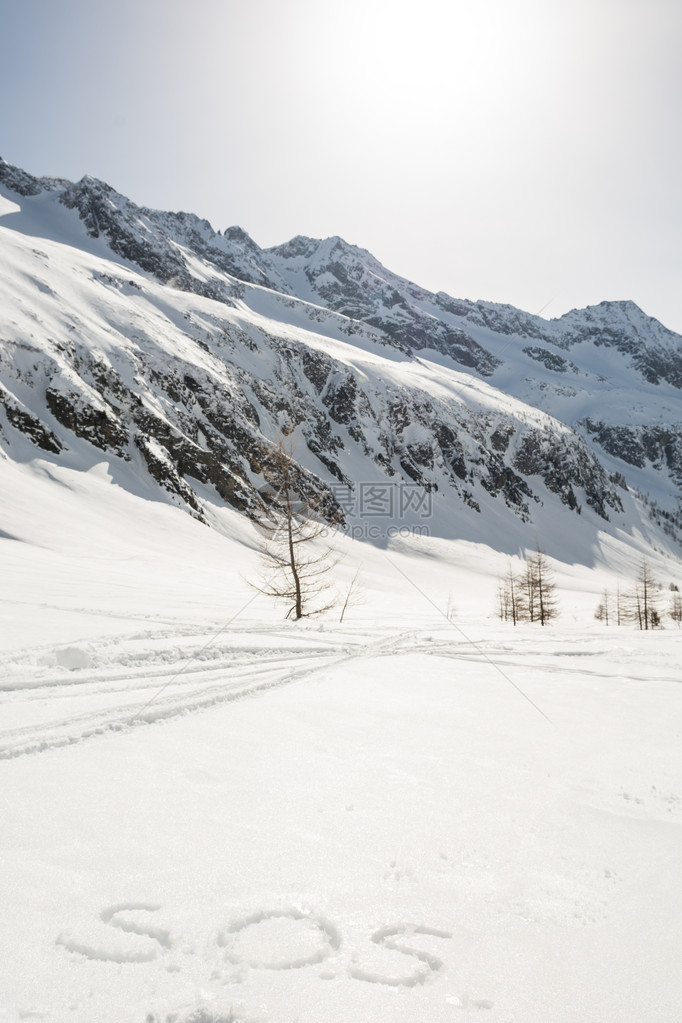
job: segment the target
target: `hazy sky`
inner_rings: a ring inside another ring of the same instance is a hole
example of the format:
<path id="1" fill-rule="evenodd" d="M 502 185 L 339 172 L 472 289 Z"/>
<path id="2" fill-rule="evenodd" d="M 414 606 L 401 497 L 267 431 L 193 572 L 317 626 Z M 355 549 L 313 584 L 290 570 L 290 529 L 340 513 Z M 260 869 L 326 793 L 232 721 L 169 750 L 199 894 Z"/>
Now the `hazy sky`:
<path id="1" fill-rule="evenodd" d="M 389 268 L 433 290 L 444 290 L 457 297 L 507 302 L 548 317 L 604 299 L 629 299 L 682 334 L 682 0 L 300 0 L 0 0 L 0 155 L 31 172 L 77 179 L 87 172 L 100 177 L 141 205 L 199 213 L 220 229 L 238 223 L 262 246 L 274 245 L 300 233 L 322 238 L 335 233 L 369 250 Z"/>

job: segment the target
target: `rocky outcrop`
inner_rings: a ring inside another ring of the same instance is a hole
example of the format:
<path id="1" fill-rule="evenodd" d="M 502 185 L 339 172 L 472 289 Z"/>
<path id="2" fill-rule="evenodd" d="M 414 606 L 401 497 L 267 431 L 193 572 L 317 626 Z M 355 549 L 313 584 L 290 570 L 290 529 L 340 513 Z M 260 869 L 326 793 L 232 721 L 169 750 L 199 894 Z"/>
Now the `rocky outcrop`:
<path id="1" fill-rule="evenodd" d="M 641 469 L 649 463 L 654 469 L 667 471 L 678 484 L 682 487 L 682 425 L 674 426 L 634 426 L 626 425 L 614 426 L 588 418 L 582 422 L 585 428 L 605 451 L 626 463 Z"/>
<path id="2" fill-rule="evenodd" d="M 551 429 L 529 431 L 522 439 L 514 460 L 514 467 L 525 476 L 540 476 L 549 491 L 558 495 L 562 502 L 571 509 L 580 513 L 581 507 L 575 488 L 581 490 L 587 504 L 594 509 L 601 518 L 608 520 L 608 509 L 622 511 L 623 507 L 614 482 L 595 456 L 578 437 Z"/>

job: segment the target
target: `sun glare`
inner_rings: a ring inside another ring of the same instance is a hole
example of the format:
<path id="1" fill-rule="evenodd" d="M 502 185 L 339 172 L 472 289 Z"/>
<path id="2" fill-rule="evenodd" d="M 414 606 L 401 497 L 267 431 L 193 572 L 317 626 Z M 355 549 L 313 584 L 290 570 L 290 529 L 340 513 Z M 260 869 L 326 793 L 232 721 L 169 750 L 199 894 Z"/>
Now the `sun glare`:
<path id="1" fill-rule="evenodd" d="M 462 3 L 390 4 L 362 4 L 351 2 L 335 15 L 325 14 L 325 33 L 320 35 L 322 12 L 308 26 L 317 44 L 310 47 L 320 84 L 319 104 L 323 110 L 332 107 L 347 127 L 350 118 L 357 137 L 371 137 L 373 132 L 451 131 L 456 123 L 464 131 L 486 128 L 516 118 L 525 105 L 532 104 L 540 85 L 536 71 L 546 60 L 535 44 L 537 27 L 519 14 L 519 8 L 502 2 Z"/>

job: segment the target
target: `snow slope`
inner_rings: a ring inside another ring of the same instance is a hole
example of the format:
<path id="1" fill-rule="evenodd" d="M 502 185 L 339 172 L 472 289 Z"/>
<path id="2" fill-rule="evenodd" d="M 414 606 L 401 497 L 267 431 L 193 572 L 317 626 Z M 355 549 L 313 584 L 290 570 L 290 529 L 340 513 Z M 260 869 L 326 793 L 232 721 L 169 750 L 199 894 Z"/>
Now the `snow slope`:
<path id="1" fill-rule="evenodd" d="M 225 509 L 220 530 L 208 528 L 179 509 L 136 496 L 114 482 L 104 462 L 84 472 L 34 462 L 9 467 L 12 497 L 3 489 L 0 774 L 3 927 L 0 938 L 0 1019 L 72 1023 L 267 1021 L 449 1021 L 480 1014 L 492 1023 L 622 1023 L 674 1023 L 682 1004 L 679 961 L 682 921 L 679 883 L 682 795 L 679 632 L 603 628 L 590 618 L 600 585 L 612 581 L 609 572 L 557 566 L 563 617 L 549 629 L 502 627 L 493 617 L 495 575 L 505 564 L 488 548 L 444 547 L 435 558 L 404 541 L 366 557 L 364 545 L 343 539 L 346 579 L 362 554 L 364 603 L 350 609 L 342 626 L 332 617 L 293 626 L 246 584 L 256 570 L 252 529 L 242 517 Z M 451 622 L 444 615 L 448 595 L 458 608 Z"/>

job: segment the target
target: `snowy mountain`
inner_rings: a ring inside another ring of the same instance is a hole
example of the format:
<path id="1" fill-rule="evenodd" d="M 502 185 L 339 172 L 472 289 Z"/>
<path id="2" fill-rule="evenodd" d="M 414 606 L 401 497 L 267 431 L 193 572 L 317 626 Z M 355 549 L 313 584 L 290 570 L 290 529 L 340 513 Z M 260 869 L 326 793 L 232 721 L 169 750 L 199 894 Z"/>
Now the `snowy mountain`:
<path id="1" fill-rule="evenodd" d="M 682 533 L 682 339 L 629 302 L 607 302 L 548 321 L 504 305 L 458 300 L 426 290 L 388 271 L 369 253 L 334 237 L 322 241 L 301 237 L 264 251 L 239 227 L 221 233 L 193 214 L 142 209 L 101 181 L 86 176 L 77 183 L 33 177 L 3 161 L 0 165 L 0 273 L 4 296 L 0 324 L 0 451 L 11 460 L 43 458 L 77 469 L 108 459 L 113 477 L 134 492 L 179 504 L 204 521 L 216 524 L 215 508 L 223 502 L 250 515 L 257 513 L 272 440 L 282 426 L 295 428 L 296 456 L 306 471 L 305 488 L 319 494 L 328 513 L 359 529 L 368 519 L 426 525 L 431 536 L 460 537 L 512 552 L 549 535 L 557 558 L 586 560 L 600 533 L 625 536 L 679 556 Z M 373 487 L 374 505 L 362 502 Z"/>
<path id="2" fill-rule="evenodd" d="M 196 216 L 142 210 L 101 182 L 38 179 L 0 162 L 0 784 L 2 815 L 0 1021 L 61 1023 L 449 1023 L 474 1017 L 494 1023 L 671 1023 L 679 1018 L 682 794 L 678 620 L 669 613 L 682 588 L 679 511 L 681 340 L 629 303 L 608 303 L 549 321 L 503 306 L 436 296 L 392 274 L 367 253 L 338 239 L 301 239 L 264 251 L 237 227 L 220 234 Z M 274 436 L 291 424 L 305 489 L 319 493 L 330 516 L 342 513 L 350 535 L 335 534 L 334 586 L 343 596 L 359 573 L 358 600 L 346 613 L 294 621 L 252 585 L 260 570 L 255 523 Z M 497 620 L 497 583 L 539 539 L 550 558 L 562 615 L 549 629 Z M 615 625 L 644 553 L 665 628 L 640 631 L 633 620 Z M 594 618 L 609 591 L 613 620 Z"/>

